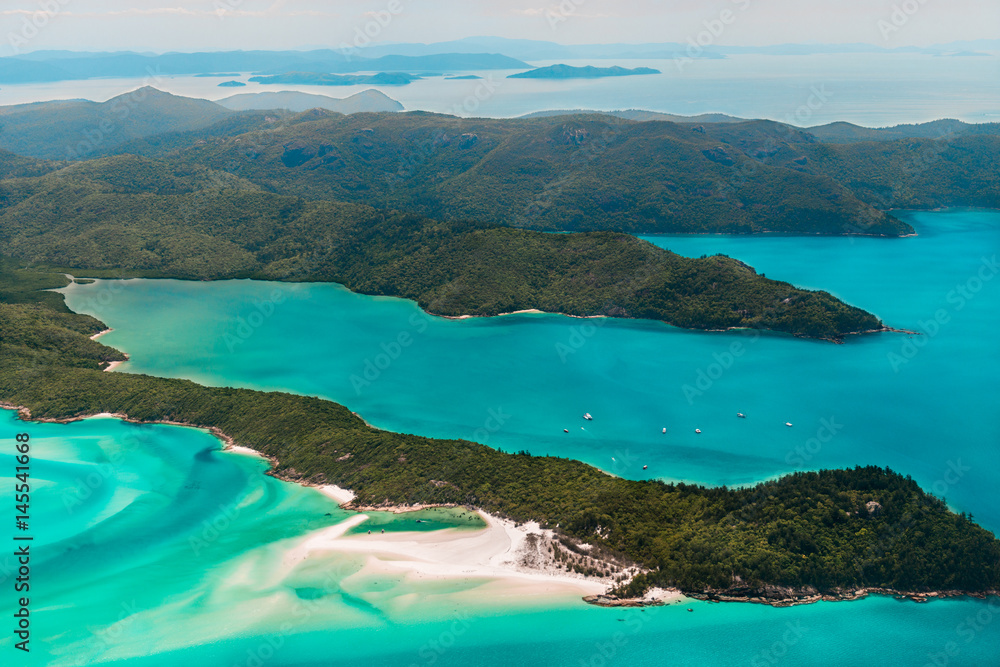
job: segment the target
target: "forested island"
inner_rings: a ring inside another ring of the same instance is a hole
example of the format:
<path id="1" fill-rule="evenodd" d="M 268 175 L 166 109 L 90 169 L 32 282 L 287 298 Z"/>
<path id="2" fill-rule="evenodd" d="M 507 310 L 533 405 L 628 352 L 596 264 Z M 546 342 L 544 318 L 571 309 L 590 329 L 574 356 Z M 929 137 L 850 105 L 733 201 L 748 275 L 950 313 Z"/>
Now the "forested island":
<path id="1" fill-rule="evenodd" d="M 586 66 L 573 66 L 562 64 L 557 64 L 510 75 L 506 78 L 544 79 L 596 78 L 659 74 L 659 70 L 646 67 L 641 67 L 629 69 L 617 66 L 606 67 Z"/>
<path id="2" fill-rule="evenodd" d="M 529 309 L 572 315 L 651 319 L 690 329 L 756 328 L 834 341 L 850 334 L 884 330 L 876 316 L 845 304 L 826 292 L 807 291 L 757 274 L 752 267 L 725 256 L 685 258 L 624 233 L 610 232 L 552 234 L 466 221 L 441 221 L 349 203 L 316 202 L 270 193 L 231 174 L 130 156 L 120 156 L 78 163 L 44 176 L 0 180 L 0 241 L 13 257 L 89 274 L 194 279 L 254 278 L 338 282 L 359 293 L 411 298 L 431 313 L 442 315 L 493 315 Z"/>
<path id="3" fill-rule="evenodd" d="M 356 85 L 406 85 L 422 77 L 412 74 L 397 72 L 388 73 L 382 72 L 370 75 L 358 74 L 335 74 L 308 72 L 292 72 L 283 74 L 252 76 L 248 81 L 259 83 L 263 85 L 278 84 L 301 85 L 343 86 Z"/>
<path id="4" fill-rule="evenodd" d="M 914 234 L 913 228 L 892 214 L 893 209 L 929 209 L 952 206 L 1000 207 L 1000 138 L 994 125 L 968 125 L 944 122 L 895 129 L 855 131 L 836 125 L 805 130 L 780 123 L 705 116 L 685 122 L 637 112 L 617 116 L 587 114 L 511 119 L 460 118 L 423 112 L 339 114 L 316 108 L 297 114 L 281 110 L 282 99 L 273 97 L 276 110 L 235 110 L 209 101 L 185 98 L 146 88 L 101 103 L 70 101 L 0 107 L 0 149 L 49 162 L 22 160 L 20 172 L 4 171 L 13 157 L 0 154 L 0 175 L 24 173 L 29 162 L 35 172 L 53 172 L 70 162 L 127 153 L 162 159 L 181 169 L 199 166 L 236 175 L 267 191 L 312 200 L 359 203 L 449 221 L 472 219 L 491 224 L 549 231 L 611 231 L 637 233 L 784 233 L 897 237 Z M 496 83 L 485 79 L 474 89 L 485 95 Z M 348 112 L 371 107 L 345 104 L 340 110 Z M 103 132 L 100 122 L 110 117 L 116 121 Z"/>
<path id="5" fill-rule="evenodd" d="M 90 338 L 106 325 L 68 311 L 60 295 L 42 290 L 67 284 L 60 271 L 95 277 L 243 278 L 338 282 L 357 292 L 409 298 L 436 315 L 492 315 L 530 308 L 573 315 L 652 319 L 691 329 L 751 328 L 829 340 L 884 328 L 877 317 L 825 293 L 798 289 L 726 256 L 685 258 L 633 237 L 628 231 L 908 235 L 915 230 L 886 211 L 895 203 L 917 206 L 927 201 L 990 205 L 1000 194 L 994 169 L 997 136 L 968 134 L 943 144 L 919 138 L 838 144 L 821 142 L 808 132 L 765 121 L 691 124 L 588 115 L 514 120 L 464 119 L 425 113 L 340 115 L 328 112 L 233 111 L 212 103 L 148 91 L 107 139 L 63 157 L 50 152 L 128 99 L 99 104 L 72 102 L 0 110 L 3 146 L 16 146 L 21 155 L 0 151 L 0 242 L 7 257 L 0 266 L 0 400 L 37 419 L 70 419 L 106 411 L 144 422 L 166 421 L 201 426 L 269 456 L 282 479 L 338 485 L 356 491 L 358 505 L 459 504 L 558 530 L 573 568 L 605 570 L 618 562 L 637 563 L 645 573 L 618 581 L 617 595 L 633 596 L 650 587 L 675 586 L 695 596 L 779 602 L 853 596 L 862 590 L 983 594 L 1000 589 L 1000 542 L 966 515 L 957 515 L 907 477 L 879 467 L 797 473 L 744 490 L 618 479 L 578 461 L 495 450 L 478 444 L 379 431 L 334 402 L 283 393 L 204 387 L 191 382 L 101 371 L 125 355 Z M 918 169 L 908 167 L 914 151 L 939 150 Z"/>
<path id="6" fill-rule="evenodd" d="M 943 501 L 922 491 L 911 479 L 878 467 L 798 473 L 741 490 L 616 478 L 580 462 L 522 452 L 507 454 L 473 442 L 427 438 L 376 430 L 340 405 L 319 399 L 274 392 L 204 387 L 189 381 L 102 372 L 101 368 L 125 355 L 89 338 L 106 326 L 92 317 L 68 313 L 60 294 L 37 291 L 67 284 L 63 275 L 19 269 L 9 261 L 0 265 L 0 400 L 7 406 L 26 408 L 23 418 L 65 420 L 106 411 L 140 422 L 166 421 L 204 427 L 273 458 L 276 476 L 295 481 L 335 484 L 356 491 L 358 505 L 465 504 L 520 521 L 535 520 L 558 531 L 567 554 L 589 552 L 588 568 L 607 568 L 609 562 L 634 561 L 646 571 L 633 580 L 620 580 L 617 595 L 635 595 L 651 586 L 672 586 L 694 596 L 785 604 L 828 596 L 848 599 L 867 589 L 918 595 L 940 592 L 980 595 L 1000 590 L 1000 542 L 966 515 L 953 514 Z"/>

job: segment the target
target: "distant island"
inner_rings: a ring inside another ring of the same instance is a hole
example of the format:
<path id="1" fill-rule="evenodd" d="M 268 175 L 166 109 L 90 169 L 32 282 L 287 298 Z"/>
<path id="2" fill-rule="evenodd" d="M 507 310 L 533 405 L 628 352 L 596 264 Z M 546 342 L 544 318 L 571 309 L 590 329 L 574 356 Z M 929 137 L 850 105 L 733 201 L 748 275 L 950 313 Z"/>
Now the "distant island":
<path id="1" fill-rule="evenodd" d="M 337 98 L 321 95 L 292 91 L 248 93 L 241 93 L 216 101 L 217 104 L 233 111 L 286 109 L 298 113 L 315 109 L 324 109 L 344 114 L 363 112 L 388 112 L 403 111 L 403 105 L 375 89 L 368 89 L 345 98 Z"/>
<path id="2" fill-rule="evenodd" d="M 597 78 L 642 75 L 660 74 L 660 71 L 652 68 L 642 67 L 629 69 L 616 66 L 608 67 L 599 67 L 591 66 L 577 67 L 563 64 L 559 64 L 510 75 L 506 78 L 535 78 L 558 79 L 581 78 Z"/>
<path id="3" fill-rule="evenodd" d="M 238 81 L 232 80 L 224 82 L 218 84 L 218 87 L 243 87 L 247 85 L 246 83 Z"/>
<path id="4" fill-rule="evenodd" d="M 476 75 L 461 75 L 455 76 L 445 77 L 445 80 L 478 80 L 483 78 Z"/>
<path id="5" fill-rule="evenodd" d="M 422 78 L 416 75 L 398 72 L 390 73 L 382 72 L 372 75 L 343 75 L 309 72 L 290 72 L 284 74 L 256 76 L 250 78 L 249 81 L 267 85 L 275 84 L 298 85 L 315 85 L 336 86 L 359 85 L 405 85 Z"/>

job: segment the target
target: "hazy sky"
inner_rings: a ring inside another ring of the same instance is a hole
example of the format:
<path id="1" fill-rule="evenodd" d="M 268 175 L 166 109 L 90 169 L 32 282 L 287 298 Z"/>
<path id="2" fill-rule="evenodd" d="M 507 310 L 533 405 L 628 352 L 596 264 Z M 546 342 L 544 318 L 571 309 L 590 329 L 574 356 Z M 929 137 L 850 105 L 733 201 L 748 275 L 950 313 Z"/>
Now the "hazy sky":
<path id="1" fill-rule="evenodd" d="M 686 41 L 706 29 L 705 22 L 719 30 L 719 17 L 728 19 L 714 43 L 737 45 L 820 42 L 864 42 L 891 47 L 1000 37 L 1000 0 L 566 0 L 549 3 L 537 0 L 157 0 L 0 0 L 0 51 L 11 54 L 11 39 L 19 40 L 22 50 L 69 48 L 151 50 L 261 49 L 337 46 L 352 40 L 356 30 L 381 17 L 383 25 L 371 24 L 368 29 L 382 42 L 430 42 L 482 35 L 548 40 L 562 43 Z"/>

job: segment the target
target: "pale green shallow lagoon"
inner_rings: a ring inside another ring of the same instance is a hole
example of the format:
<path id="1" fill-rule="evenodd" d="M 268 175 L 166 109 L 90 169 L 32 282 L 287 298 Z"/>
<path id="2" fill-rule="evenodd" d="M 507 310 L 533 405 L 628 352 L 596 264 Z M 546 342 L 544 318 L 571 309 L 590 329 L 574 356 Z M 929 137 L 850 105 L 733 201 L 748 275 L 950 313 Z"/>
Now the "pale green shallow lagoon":
<path id="1" fill-rule="evenodd" d="M 0 419 L 4 433 L 31 432 L 35 478 L 31 660 L 19 661 L 6 636 L 0 640 L 5 665 L 253 666 L 412 665 L 772 665 L 881 665 L 889 654 L 894 664 L 919 664 L 952 641 L 961 652 L 950 664 L 994 665 L 1000 640 L 1000 604 L 969 600 L 944 600 L 921 605 L 884 598 L 782 609 L 745 604 L 688 603 L 643 611 L 594 608 L 570 599 L 522 607 L 478 593 L 479 581 L 462 580 L 433 586 L 356 578 L 360 563 L 343 556 L 281 577 L 283 558 L 305 533 L 343 520 L 348 515 L 315 490 L 267 478 L 262 460 L 218 451 L 220 443 L 204 431 L 170 426 L 140 426 L 105 418 L 66 424 L 17 424 L 13 411 L 3 410 Z M 11 595 L 4 595 L 0 610 L 9 619 Z M 13 504 L 10 488 L 4 487 L 0 502 Z M 0 465 L 13 467 L 13 457 L 4 451 Z M 286 621 L 296 624 L 290 633 L 280 630 Z M 7 589 L 11 561 L 3 564 Z"/>

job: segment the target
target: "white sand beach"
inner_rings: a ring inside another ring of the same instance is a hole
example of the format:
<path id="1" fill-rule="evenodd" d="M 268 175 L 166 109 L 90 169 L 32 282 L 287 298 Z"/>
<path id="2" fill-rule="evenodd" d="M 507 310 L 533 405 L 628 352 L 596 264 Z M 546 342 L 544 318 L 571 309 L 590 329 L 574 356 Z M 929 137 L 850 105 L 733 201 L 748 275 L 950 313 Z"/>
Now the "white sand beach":
<path id="1" fill-rule="evenodd" d="M 240 445 L 230 445 L 225 447 L 225 451 L 252 457 L 266 459 L 264 455 L 256 450 Z"/>
<path id="2" fill-rule="evenodd" d="M 488 526 L 481 530 L 446 529 L 427 532 L 399 532 L 346 535 L 347 531 L 365 521 L 368 515 L 358 515 L 336 525 L 313 533 L 285 554 L 284 567 L 292 569 L 313 556 L 335 553 L 362 555 L 368 558 L 360 576 L 385 575 L 404 576 L 410 582 L 465 579 L 481 581 L 479 592 L 492 597 L 521 600 L 539 597 L 599 595 L 605 593 L 612 584 L 610 579 L 583 576 L 558 569 L 546 556 L 551 532 L 542 529 L 535 523 L 520 525 L 479 512 Z M 679 592 L 660 592 L 663 599 L 673 596 L 680 599 Z"/>
<path id="3" fill-rule="evenodd" d="M 349 490 L 341 488 L 335 485 L 325 485 L 323 486 L 317 487 L 320 492 L 333 500 L 342 506 L 351 502 L 356 498 L 356 494 Z"/>

